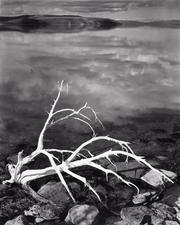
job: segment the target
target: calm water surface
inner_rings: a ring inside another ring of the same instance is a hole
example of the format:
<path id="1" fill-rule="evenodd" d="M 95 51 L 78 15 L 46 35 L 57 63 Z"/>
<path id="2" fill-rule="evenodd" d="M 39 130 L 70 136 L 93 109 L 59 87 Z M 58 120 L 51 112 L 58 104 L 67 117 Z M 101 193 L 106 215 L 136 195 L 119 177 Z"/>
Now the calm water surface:
<path id="1" fill-rule="evenodd" d="M 98 112 L 102 121 L 112 123 L 117 125 L 122 123 L 121 118 L 155 110 L 162 112 L 168 111 L 177 113 L 180 107 L 180 29 L 167 28 L 139 27 L 137 28 L 118 28 L 109 30 L 93 31 L 86 31 L 75 33 L 56 33 L 50 34 L 14 32 L 0 32 L 0 114 L 1 152 L 8 151 L 27 140 L 35 142 L 45 119 L 51 103 L 57 92 L 57 81 L 65 80 L 69 85 L 69 95 L 65 92 L 59 107 L 72 107 L 77 108 L 83 105 L 86 101 Z M 42 1 L 38 0 L 34 2 L 26 0 L 1 0 L 1 16 L 10 16 L 26 14 L 41 14 L 78 15 L 92 17 L 99 17 L 120 20 L 139 20 L 143 21 L 156 20 L 179 20 L 180 1 L 159 1 L 155 0 L 139 1 L 71 1 Z M 74 131 L 78 134 L 77 139 L 82 140 L 80 136 L 83 132 L 88 133 L 86 129 L 76 123 L 66 125 L 68 138 L 61 130 L 58 139 L 60 143 L 66 145 L 71 137 L 75 140 Z"/>

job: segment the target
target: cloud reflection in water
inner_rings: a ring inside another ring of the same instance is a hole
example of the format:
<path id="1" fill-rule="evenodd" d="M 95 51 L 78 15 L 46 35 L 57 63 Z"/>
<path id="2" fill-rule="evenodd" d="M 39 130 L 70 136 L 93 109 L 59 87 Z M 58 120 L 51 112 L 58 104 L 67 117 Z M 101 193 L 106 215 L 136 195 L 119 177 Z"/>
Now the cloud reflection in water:
<path id="1" fill-rule="evenodd" d="M 109 120 L 113 120 L 120 114 L 130 114 L 135 111 L 144 110 L 150 108 L 162 108 L 179 109 L 180 102 L 179 97 L 180 92 L 179 85 L 180 56 L 178 51 L 179 47 L 176 38 L 179 34 L 179 31 L 171 31 L 170 35 L 168 28 L 162 31 L 154 29 L 146 30 L 147 29 L 121 30 L 116 30 L 108 34 L 109 31 L 68 35 L 64 34 L 43 35 L 33 34 L 22 34 L 14 33 L 10 36 L 5 33 L 1 34 L 1 58 L 2 62 L 1 75 L 1 85 L 11 87 L 14 91 L 4 88 L 1 94 L 5 95 L 15 95 L 15 101 L 30 101 L 34 99 L 40 100 L 42 96 L 54 94 L 56 89 L 55 85 L 58 80 L 64 79 L 71 85 L 72 104 L 79 104 L 87 100 L 102 115 Z"/>

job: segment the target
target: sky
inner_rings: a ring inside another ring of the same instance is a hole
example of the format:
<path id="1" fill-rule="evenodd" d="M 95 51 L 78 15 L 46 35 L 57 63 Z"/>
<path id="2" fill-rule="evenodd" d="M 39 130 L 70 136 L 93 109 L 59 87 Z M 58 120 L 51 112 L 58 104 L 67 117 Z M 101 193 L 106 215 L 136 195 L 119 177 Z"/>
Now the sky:
<path id="1" fill-rule="evenodd" d="M 142 16 L 148 17 L 148 14 L 152 16 L 167 16 L 167 13 L 174 17 L 175 15 L 178 16 L 178 9 L 180 8 L 180 4 L 179 0 L 110 0 L 65 0 L 38 0 L 34 1 L 30 0 L 1 0 L 1 15 L 6 15 L 29 14 L 75 14 L 90 15 L 105 16 L 109 16 L 110 13 L 112 17 L 122 15 L 122 12 L 130 12 L 128 16 L 137 17 L 144 17 Z M 161 9 L 161 12 L 159 13 L 158 9 Z M 153 9 L 149 14 L 148 12 L 152 9 Z M 140 11 L 139 9 L 144 9 Z M 173 13 L 171 12 L 173 8 Z"/>

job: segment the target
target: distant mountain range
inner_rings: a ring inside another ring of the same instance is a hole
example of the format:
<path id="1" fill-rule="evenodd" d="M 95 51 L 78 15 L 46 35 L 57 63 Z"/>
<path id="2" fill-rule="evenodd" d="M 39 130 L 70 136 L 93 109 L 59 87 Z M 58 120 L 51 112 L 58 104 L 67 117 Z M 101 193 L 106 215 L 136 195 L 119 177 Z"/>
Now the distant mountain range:
<path id="1" fill-rule="evenodd" d="M 117 28 L 127 28 L 146 27 L 165 28 L 180 29 L 180 20 L 168 20 L 148 21 L 144 21 L 122 20 L 114 20 L 106 18 L 95 18 L 78 16 L 68 15 L 22 15 L 20 16 L 15 16 L 11 17 L 1 16 L 0 19 L 0 31 L 14 31 L 28 33 L 74 33 L 83 31 L 100 30 L 105 30 Z"/>

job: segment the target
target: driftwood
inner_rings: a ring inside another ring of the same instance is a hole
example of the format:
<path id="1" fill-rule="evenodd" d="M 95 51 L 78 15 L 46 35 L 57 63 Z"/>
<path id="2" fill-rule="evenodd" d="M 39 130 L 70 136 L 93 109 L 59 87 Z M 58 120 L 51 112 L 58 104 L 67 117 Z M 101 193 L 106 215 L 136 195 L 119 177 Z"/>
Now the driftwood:
<path id="1" fill-rule="evenodd" d="M 108 136 L 97 136 L 91 124 L 91 118 L 85 114 L 85 111 L 90 111 L 93 116 L 94 116 L 95 120 L 103 126 L 96 113 L 87 103 L 79 109 L 75 110 L 70 108 L 62 109 L 56 111 L 55 108 L 61 96 L 63 89 L 63 80 L 58 86 L 58 94 L 53 104 L 49 113 L 46 121 L 40 133 L 36 150 L 35 150 L 29 155 L 23 158 L 22 156 L 23 152 L 19 152 L 18 156 L 18 160 L 17 164 L 9 164 L 8 167 L 11 177 L 9 180 L 4 181 L 4 183 L 18 183 L 22 185 L 33 197 L 38 198 L 38 196 L 35 191 L 31 189 L 29 185 L 31 181 L 36 180 L 43 177 L 52 175 L 57 174 L 61 182 L 64 186 L 73 201 L 75 202 L 75 199 L 70 190 L 64 178 L 63 172 L 82 182 L 86 186 L 95 194 L 97 198 L 101 201 L 99 195 L 87 181 L 85 177 L 79 175 L 70 169 L 86 166 L 96 169 L 105 173 L 107 180 L 109 174 L 113 175 L 122 182 L 139 190 L 137 186 L 131 182 L 126 180 L 115 172 L 102 166 L 100 163 L 100 159 L 108 160 L 111 164 L 115 166 L 111 160 L 111 156 L 121 156 L 125 157 L 127 164 L 129 158 L 136 160 L 136 161 L 145 165 L 149 168 L 155 171 L 160 178 L 162 183 L 164 178 L 172 182 L 169 178 L 160 171 L 155 168 L 148 163 L 143 157 L 135 155 L 133 151 L 130 147 L 128 142 L 118 140 Z M 74 119 L 79 121 L 85 124 L 92 132 L 93 136 L 87 141 L 83 143 L 73 151 L 64 149 L 45 149 L 43 142 L 45 132 L 49 127 L 68 119 Z M 93 155 L 88 149 L 88 145 L 100 140 L 103 141 L 115 143 L 119 145 L 120 149 L 111 149 L 97 155 Z M 29 163 L 36 158 L 40 154 L 46 155 L 51 165 L 43 169 L 28 169 L 21 172 L 21 168 L 25 165 Z M 61 157 L 63 154 L 70 155 L 64 160 L 60 161 L 53 153 L 59 154 Z"/>

